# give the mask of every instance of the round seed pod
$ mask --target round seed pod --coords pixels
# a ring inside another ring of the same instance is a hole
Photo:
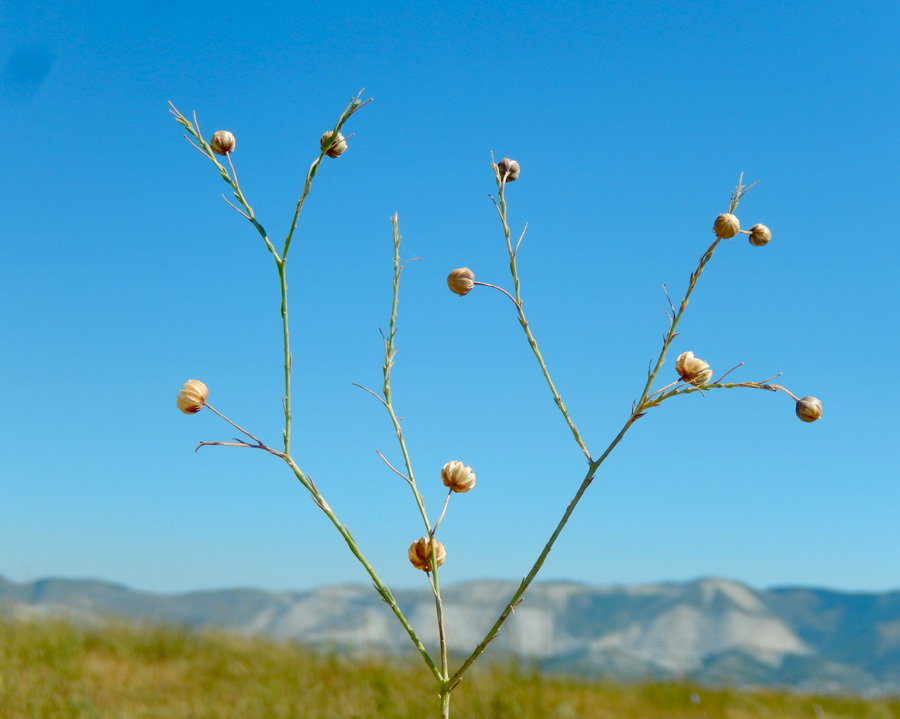
[[[751,245],[758,247],[766,245],[771,239],[771,231],[765,225],[757,223],[750,228],[749,241]]]
[[[818,420],[822,414],[822,405],[820,400],[811,396],[806,396],[797,401],[796,406],[796,413],[799,419],[808,423]]]
[[[442,469],[441,476],[443,484],[454,492],[459,493],[464,493],[469,491],[475,486],[476,476],[470,466],[463,465],[461,461],[454,460],[445,464]]]
[[[712,378],[712,371],[707,362],[695,357],[692,351],[681,353],[676,361],[676,370],[683,381],[698,387],[709,383]]]
[[[518,162],[508,158],[503,158],[498,165],[501,180],[506,175],[505,182],[511,182],[518,179],[520,172],[520,166]]]
[[[226,155],[234,151],[236,146],[236,140],[233,134],[228,131],[216,131],[209,143],[212,150],[215,154],[222,155]]]
[[[427,536],[417,540],[410,545],[408,552],[409,559],[415,568],[426,572],[430,572],[432,568],[431,563],[431,538]],[[439,567],[444,563],[446,556],[446,551],[442,543],[434,541],[434,549],[436,565]]]
[[[732,238],[740,231],[740,224],[738,218],[732,214],[725,213],[718,216],[714,224],[713,229],[717,236],[726,239]]]
[[[179,410],[186,414],[195,414],[201,410],[209,394],[208,388],[205,384],[198,380],[191,379],[187,381],[177,397],[176,404]]]
[[[338,158],[347,148],[347,144],[343,135],[339,131],[335,140],[331,145],[326,152],[327,157]],[[333,131],[330,131],[323,134],[320,140],[320,146],[324,149],[327,144],[333,135]]]
[[[447,277],[447,283],[450,290],[458,295],[463,296],[469,293],[474,288],[474,273],[467,267],[454,269]]]

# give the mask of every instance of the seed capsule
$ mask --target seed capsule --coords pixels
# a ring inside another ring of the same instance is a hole
[[[713,229],[716,233],[718,237],[725,239],[729,239],[735,236],[740,231],[740,224],[738,218],[732,214],[725,213],[718,216],[714,224]]]
[[[676,370],[683,381],[698,387],[709,383],[712,378],[712,371],[707,362],[695,357],[692,351],[681,353],[676,361]]]
[[[469,293],[474,288],[474,273],[467,267],[454,269],[447,277],[447,283],[450,290],[458,295],[463,296]]]
[[[214,153],[220,155],[226,155],[234,151],[236,146],[236,140],[233,134],[228,131],[216,131],[209,144]]]
[[[811,396],[806,396],[797,401],[796,406],[796,413],[799,419],[805,422],[813,422],[819,419],[822,414],[822,405],[820,400]]]
[[[505,182],[511,182],[518,179],[520,172],[520,166],[518,162],[508,158],[503,158],[498,165],[501,180],[506,175]]]
[[[751,245],[759,247],[763,246],[771,240],[771,232],[767,226],[758,223],[751,227],[750,230],[749,241]]]
[[[191,379],[187,381],[177,397],[176,404],[179,410],[186,414],[195,414],[201,410],[209,394],[207,386],[200,381]]]
[[[432,568],[431,563],[431,538],[426,536],[419,539],[412,543],[409,548],[408,555],[410,561],[415,568],[426,572],[430,572]],[[434,545],[435,561],[438,568],[444,563],[446,556],[446,551],[442,543],[435,541]]]
[[[462,461],[451,461],[444,465],[441,472],[441,476],[443,484],[454,492],[459,493],[464,493],[469,491],[475,486],[476,476],[470,466],[463,465]]]
[[[347,144],[343,135],[339,131],[336,138],[326,152],[327,157],[338,158],[347,148]],[[330,131],[323,134],[320,140],[320,146],[324,149],[334,133]]]

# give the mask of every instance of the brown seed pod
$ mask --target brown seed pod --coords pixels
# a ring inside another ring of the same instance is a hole
[[[475,486],[476,476],[470,466],[463,465],[461,461],[454,460],[445,464],[441,471],[441,476],[443,484],[454,492],[459,493],[464,493],[469,491]]]
[[[822,405],[820,400],[811,396],[806,396],[797,401],[796,406],[796,413],[799,419],[807,423],[816,421],[822,416]]]
[[[409,559],[415,568],[426,572],[430,572],[432,568],[431,563],[431,538],[427,536],[414,541],[410,546],[408,552]],[[442,543],[435,541],[434,545],[435,561],[438,568],[444,563],[446,556],[446,551]]]
[[[450,290],[458,295],[463,296],[469,293],[474,288],[474,273],[467,267],[454,269],[447,277],[447,283]]]
[[[712,371],[707,362],[695,357],[692,351],[681,353],[676,361],[676,370],[683,381],[698,387],[709,383],[712,378]]]
[[[338,158],[347,148],[347,144],[343,135],[339,131],[336,138],[326,152],[327,157]],[[320,140],[320,146],[324,149],[334,133],[330,131],[323,134]]]
[[[729,213],[725,213],[718,216],[714,224],[713,229],[717,236],[725,239],[729,239],[735,236],[740,231],[740,224],[738,218],[734,215]]]
[[[508,158],[503,158],[498,165],[498,167],[501,179],[505,176],[505,182],[511,182],[517,180],[520,173],[520,166],[518,162]]]
[[[766,245],[771,239],[771,231],[765,225],[757,223],[750,228],[749,241],[751,245],[758,247]]]
[[[212,150],[215,154],[222,155],[226,155],[234,151],[236,146],[236,140],[233,134],[228,131],[216,131],[209,143]]]
[[[201,410],[209,394],[207,386],[200,381],[191,379],[187,381],[177,397],[176,404],[179,410],[186,414],[195,414]]]

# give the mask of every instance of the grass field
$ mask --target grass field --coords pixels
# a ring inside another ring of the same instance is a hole
[[[436,716],[437,705],[430,678],[420,664],[385,660],[356,660],[314,652],[291,644],[212,633],[201,634],[175,628],[111,623],[98,627],[79,626],[59,620],[14,621],[0,617],[0,718],[108,719],[282,719],[425,718]],[[474,670],[453,694],[453,718],[505,719],[514,717],[565,719],[580,717],[654,719],[662,717],[724,718],[820,718],[900,719],[900,701],[713,689],[679,684],[651,684],[626,686],[542,677],[510,667],[496,665]]]

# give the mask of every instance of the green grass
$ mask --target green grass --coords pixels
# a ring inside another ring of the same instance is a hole
[[[0,718],[114,719],[283,719],[426,718],[436,716],[438,704],[430,677],[423,666],[411,660],[357,660],[312,651],[290,644],[217,633],[197,633],[177,628],[108,623],[96,628],[55,620],[14,621],[0,617]],[[900,719],[900,700],[867,700],[851,697],[807,696],[767,691],[749,692],[661,683],[625,686],[543,677],[508,666],[476,667],[453,694],[452,717],[470,719],[574,719],[578,717],[651,719],[673,717],[745,719],[750,717]]]

